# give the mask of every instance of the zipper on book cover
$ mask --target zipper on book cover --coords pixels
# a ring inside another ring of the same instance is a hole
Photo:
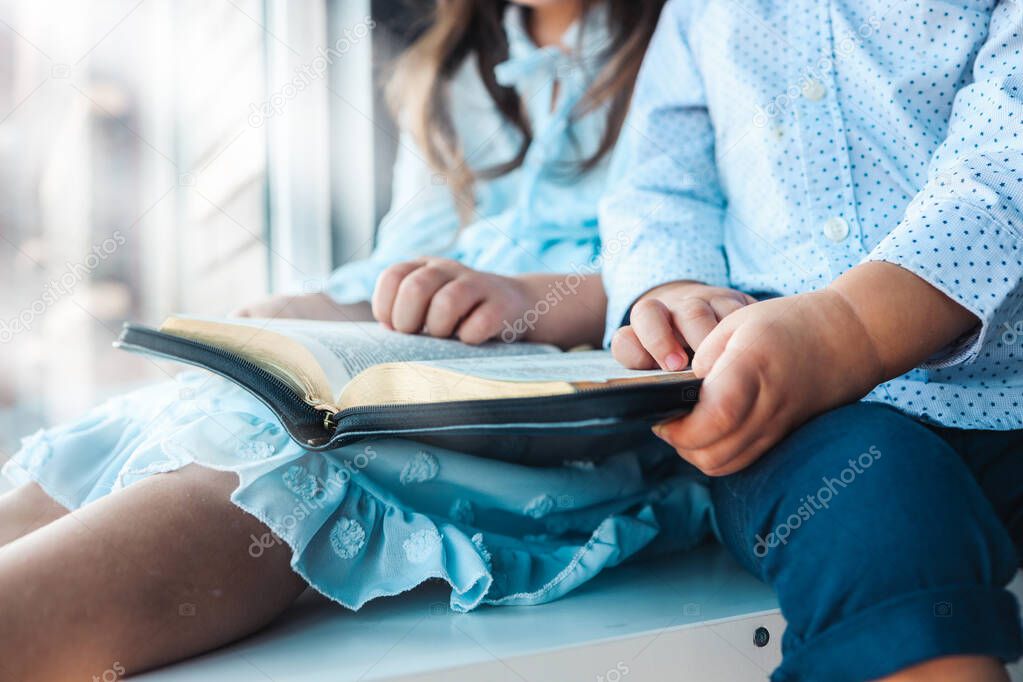
[[[325,408],[311,405],[299,395],[285,382],[270,372],[237,354],[206,343],[136,326],[127,326],[119,342],[127,346],[136,346],[150,352],[212,371],[240,384],[258,383],[253,393],[275,412],[284,411],[288,413],[279,416],[295,425],[310,428],[323,429],[323,441],[329,439],[335,432],[336,424],[333,413]],[[196,350],[228,363],[224,366],[197,358],[190,350]],[[147,340],[145,344],[138,344],[132,341],[132,335],[144,336]],[[240,368],[248,377],[232,375],[233,368]],[[274,404],[262,399],[260,392],[273,400]],[[308,441],[310,445],[318,445],[317,441]],[[254,381],[247,382],[247,377]]]
[[[346,430],[358,430],[363,427],[379,429],[388,427],[392,425],[415,429],[419,426],[440,426],[434,416],[457,413],[460,418],[451,421],[451,425],[457,424],[471,426],[472,422],[466,422],[466,418],[478,415],[493,416],[502,412],[506,414],[521,406],[534,415],[536,410],[545,406],[580,406],[579,396],[591,397],[624,393],[636,394],[636,388],[631,386],[612,386],[586,389],[574,393],[533,398],[511,398],[491,400],[457,401],[427,404],[409,404],[397,403],[349,408],[328,415],[329,423],[334,433],[343,422]],[[698,400],[699,380],[680,388],[679,384],[657,384],[649,390],[667,394],[673,405],[678,405],[679,410],[685,410]],[[681,402],[675,402],[680,397],[671,390],[681,388]],[[564,421],[560,417],[550,422]],[[410,414],[419,419],[409,419]]]
[[[119,343],[129,347],[134,346],[155,354],[210,370],[245,387],[285,421],[309,431],[316,430],[317,438],[296,437],[310,447],[321,448],[334,440],[342,423],[346,431],[364,428],[379,430],[395,426],[410,429],[460,424],[471,426],[473,421],[466,422],[466,417],[506,415],[521,407],[524,412],[535,414],[536,409],[545,406],[579,406],[579,396],[593,397],[623,392],[636,392],[634,387],[616,386],[585,389],[571,394],[541,397],[467,401],[454,401],[430,404],[392,404],[356,407],[334,412],[326,406],[313,406],[277,376],[239,355],[216,346],[139,326],[127,325]],[[696,400],[699,382],[684,387],[680,409]],[[670,393],[672,389],[679,388],[677,384],[659,384],[649,389],[658,393]],[[445,416],[458,413],[459,419],[449,419],[447,424],[439,424],[436,415]],[[199,351],[227,364],[198,358],[191,351]],[[133,335],[144,336],[147,340],[145,344],[134,343]],[[669,395],[672,404],[677,404],[678,394]],[[246,386],[252,378],[259,386]],[[262,395],[268,396],[272,401],[264,399]]]

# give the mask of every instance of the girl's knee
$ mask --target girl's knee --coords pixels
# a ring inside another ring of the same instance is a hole
[[[42,516],[54,520],[70,511],[43,490],[41,486],[34,482],[29,482],[5,494],[0,496],[0,508],[6,512],[14,510],[26,515],[31,514]]]
[[[67,514],[68,510],[51,497],[37,483],[28,483],[0,497],[0,547],[49,524]]]

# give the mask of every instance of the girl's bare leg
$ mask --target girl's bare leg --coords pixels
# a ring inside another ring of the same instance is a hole
[[[35,530],[44,526],[68,513],[68,510],[56,502],[35,483],[29,483],[0,496],[0,547]]]
[[[197,654],[238,639],[264,626],[293,602],[306,585],[289,567],[290,549],[280,544],[265,547],[258,558],[250,555],[251,536],[261,537],[268,528],[230,503],[229,496],[237,481],[234,474],[217,472],[192,465],[174,473],[157,475],[88,505],[0,548],[0,678],[42,680],[90,679],[111,669],[120,674],[131,674]]]

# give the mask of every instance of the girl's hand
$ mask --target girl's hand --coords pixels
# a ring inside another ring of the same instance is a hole
[[[277,295],[260,302],[241,307],[230,313],[235,317],[308,319],[334,321],[371,321],[373,318],[368,303],[340,304],[323,292],[303,295]]]
[[[672,371],[684,369],[689,363],[690,352],[697,350],[708,335],[725,317],[757,301],[746,294],[736,290],[709,286],[696,282],[675,282],[651,290],[634,304],[630,317],[630,324],[618,330],[612,340],[611,349],[616,359],[624,365],[634,369],[662,369]]]
[[[656,434],[675,448],[681,456],[708,475],[726,475],[744,468],[793,430],[811,417],[826,410],[859,399],[884,379],[884,370],[877,350],[862,321],[842,296],[830,290],[759,302],[735,311],[702,338],[692,362],[694,372],[704,379],[699,401],[691,414],[653,428]],[[673,320],[688,320],[685,314],[665,305]]]
[[[372,302],[373,315],[385,326],[404,333],[425,333],[438,338],[456,337],[465,343],[480,344],[499,335],[507,342],[515,339],[504,338],[503,332],[524,315],[534,302],[523,280],[475,271],[453,260],[434,258],[424,258],[390,266],[378,279]]]

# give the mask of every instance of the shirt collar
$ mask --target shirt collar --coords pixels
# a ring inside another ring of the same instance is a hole
[[[520,84],[529,77],[539,73],[558,78],[563,67],[566,73],[581,68],[589,80],[600,66],[611,40],[608,24],[608,14],[606,6],[602,3],[589,10],[583,20],[574,22],[567,30],[561,42],[572,51],[567,53],[557,46],[538,47],[529,34],[526,25],[526,11],[522,6],[512,4],[507,7],[504,17],[504,26],[509,46],[509,59],[495,67],[495,76],[500,84],[510,87]]]

